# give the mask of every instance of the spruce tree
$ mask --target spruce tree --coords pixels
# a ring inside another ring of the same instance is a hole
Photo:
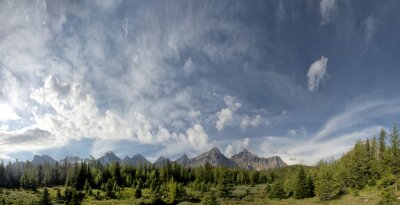
[[[51,201],[49,193],[47,188],[44,188],[44,190],[40,201],[40,205],[50,205],[52,204]]]
[[[286,193],[284,189],[283,183],[279,180],[274,183],[273,184],[271,188],[271,190],[268,195],[269,198],[276,199],[282,199],[286,197]]]
[[[334,177],[334,173],[331,167],[327,166],[326,166],[319,168],[318,172],[315,185],[315,190],[316,194],[320,199],[321,200],[330,200],[336,198],[340,193],[340,186],[337,182]]]
[[[226,170],[224,170],[220,179],[218,183],[218,196],[221,197],[227,197],[231,196],[231,194],[233,190],[233,184],[231,180],[230,173]]]
[[[304,170],[303,166],[300,166],[298,170],[298,172],[296,178],[294,190],[294,198],[298,199],[302,199],[307,197],[309,194],[307,188],[307,177]]]
[[[136,189],[134,195],[136,199],[137,197],[137,199],[142,197],[142,188],[138,185],[137,184]]]
[[[382,128],[379,135],[379,153],[378,157],[380,161],[381,160],[384,158],[384,155],[386,148],[385,142],[386,138],[386,131]]]

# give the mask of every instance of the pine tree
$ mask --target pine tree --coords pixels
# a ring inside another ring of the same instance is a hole
[[[40,205],[50,205],[52,204],[51,201],[49,193],[47,188],[44,188],[44,190],[40,201]]]
[[[56,196],[56,200],[58,203],[62,203],[60,202],[63,200],[60,189],[58,188],[57,189]]]
[[[307,179],[306,186],[306,191],[307,189],[306,194],[307,192],[306,196],[307,198],[312,197],[316,196],[315,195],[314,192],[315,186],[314,188],[314,183],[310,175]]]
[[[168,183],[168,194],[169,202],[171,203],[175,203],[177,202],[178,194],[178,187],[177,189],[178,184],[176,182],[172,181]]]
[[[382,128],[379,135],[379,153],[378,157],[379,155],[379,160],[382,160],[383,159],[386,148],[385,142],[386,138],[386,131]]]
[[[231,194],[233,190],[233,182],[232,184],[230,173],[226,170],[224,170],[220,179],[218,183],[218,196],[221,197],[229,197]]]
[[[294,190],[294,198],[298,199],[302,199],[305,198],[310,195],[308,192],[310,190],[307,190],[307,177],[304,170],[303,166],[300,166],[298,170],[298,172],[296,178]]]
[[[315,185],[315,191],[317,196],[322,200],[330,200],[336,198],[340,193],[340,187],[338,183],[336,181],[334,177],[334,173],[331,167],[326,166],[319,168],[318,172]]]
[[[283,183],[279,180],[272,184],[271,190],[268,195],[269,198],[274,199],[281,199],[286,198],[286,193],[284,189]]]
[[[137,197],[137,199],[142,197],[142,188],[138,185],[137,184],[136,189],[134,195],[136,199]]]
[[[394,175],[399,175],[400,173],[400,159],[399,134],[396,125],[393,125],[393,130],[391,134],[390,144],[390,152],[389,165],[391,170]]]

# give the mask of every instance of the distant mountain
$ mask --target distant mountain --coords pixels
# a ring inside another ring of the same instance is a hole
[[[151,164],[151,162],[149,161],[143,156],[139,154],[134,155],[132,158],[131,158],[127,156],[123,159],[121,163],[124,164],[126,164],[132,166],[137,166],[141,164]]]
[[[250,152],[246,149],[243,150],[243,151],[237,154],[233,155],[230,159],[237,164],[238,167],[245,169],[266,170],[274,168],[278,168],[287,166],[287,165],[280,157],[276,156],[268,158],[263,158],[256,155]]]
[[[233,168],[236,167],[251,170],[266,170],[274,168],[286,167],[288,165],[278,156],[267,158],[258,157],[258,156],[245,149],[241,152],[232,156],[231,158],[227,158],[218,148],[214,147],[214,148],[195,157],[190,158],[185,154],[178,158],[175,162],[184,166],[193,167],[203,166],[209,164],[213,166],[221,166]],[[127,156],[122,160],[112,152],[110,151],[103,156],[97,159],[102,165],[111,164],[115,162],[132,166],[137,166],[141,164],[151,165],[152,163],[143,156],[139,154],[137,154],[132,157]],[[32,161],[33,164],[43,165],[46,163],[54,165],[58,162],[47,155],[35,155]],[[68,163],[72,164],[92,161],[89,159],[83,159],[77,156],[68,156],[59,161],[61,165]],[[159,157],[153,164],[155,167],[159,168],[166,165],[167,163],[172,162],[167,158],[163,157]],[[91,160],[97,160],[93,156]]]
[[[108,152],[103,156],[98,159],[98,160],[102,165],[111,164],[114,162],[119,162],[120,164],[121,160],[121,159],[112,152],[110,151]]]
[[[188,165],[190,162],[190,160],[186,154],[183,155],[179,158],[176,160],[175,161],[176,163],[184,165]]]
[[[215,166],[236,167],[236,164],[232,161],[223,155],[218,148],[214,147],[210,151],[203,153],[198,156],[194,158],[188,158],[185,155],[177,160],[176,161],[176,162],[186,166],[195,167],[199,166],[203,166],[208,163],[209,164],[213,166]]]
[[[49,164],[50,165],[54,165],[58,162],[51,157],[47,155],[35,155],[32,161],[32,164],[39,165]]]
[[[154,166],[158,168],[162,167],[168,164],[169,162],[170,164],[170,160],[169,159],[162,156],[160,157],[154,162]]]
[[[90,159],[83,159],[77,156],[68,156],[66,157],[58,162],[60,163],[58,164],[63,165],[68,163],[71,164],[86,162],[90,161]]]

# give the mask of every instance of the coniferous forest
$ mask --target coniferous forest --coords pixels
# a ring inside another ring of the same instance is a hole
[[[397,201],[400,170],[400,148],[399,133],[395,125],[389,134],[383,128],[378,135],[363,141],[357,141],[354,147],[337,160],[321,161],[315,166],[294,165],[265,171],[245,170],[236,168],[214,167],[208,165],[192,168],[183,166],[173,162],[159,168],[149,164],[142,164],[136,167],[114,163],[103,166],[96,160],[75,164],[35,165],[29,162],[0,163],[0,204],[26,204],[26,198],[10,198],[9,196],[16,193],[30,193],[34,198],[28,203],[39,204],[78,204],[90,202],[95,204],[110,201],[124,199],[126,203],[137,204],[176,204],[180,203],[225,204],[230,200],[232,202],[246,204],[245,199],[252,195],[256,186],[259,191],[258,196],[263,200],[280,201],[284,202],[289,199],[300,202],[310,197],[317,203],[321,202],[340,201],[343,196],[350,195],[357,197],[365,190],[373,190],[376,195],[373,199],[380,204],[392,204]],[[367,203],[369,198],[364,198]]]

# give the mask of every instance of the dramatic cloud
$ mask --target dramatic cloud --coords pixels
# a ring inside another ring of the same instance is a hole
[[[216,123],[216,127],[218,131],[222,131],[224,128],[225,124],[232,120],[233,116],[233,114],[237,109],[241,107],[241,103],[236,102],[236,99],[233,97],[229,96],[225,96],[224,99],[224,101],[227,107],[222,109],[217,113],[218,119]]]
[[[322,56],[320,60],[315,61],[310,67],[307,74],[308,80],[308,88],[310,92],[314,91],[318,89],[320,82],[324,77],[326,74],[328,58],[323,56]]]
[[[398,65],[400,61],[394,54],[398,53],[399,35],[398,2],[386,2],[379,6],[370,6],[357,1],[342,2],[331,0],[311,1],[294,6],[285,1],[266,1],[243,3],[232,1],[167,1],[145,2],[114,0],[90,3],[82,1],[0,1],[0,141],[0,158],[31,159],[33,154],[40,153],[61,156],[75,154],[78,149],[80,154],[99,156],[110,150],[122,155],[139,153],[151,157],[178,157],[185,153],[193,156],[214,146],[222,147],[230,155],[249,145],[247,136],[251,136],[252,151],[259,154],[280,154],[292,162],[309,154],[313,160],[320,156],[327,156],[329,151],[316,148],[305,151],[294,149],[306,142],[312,145],[377,126],[392,124],[400,112],[398,100],[392,92],[400,86]],[[303,67],[310,65],[309,58],[323,53],[336,60],[329,62],[329,87],[317,93],[327,76],[327,58],[323,56],[309,67],[306,87]],[[265,140],[266,133],[276,136],[276,140]],[[290,147],[277,143],[288,139]],[[353,141],[349,138],[345,146]]]

